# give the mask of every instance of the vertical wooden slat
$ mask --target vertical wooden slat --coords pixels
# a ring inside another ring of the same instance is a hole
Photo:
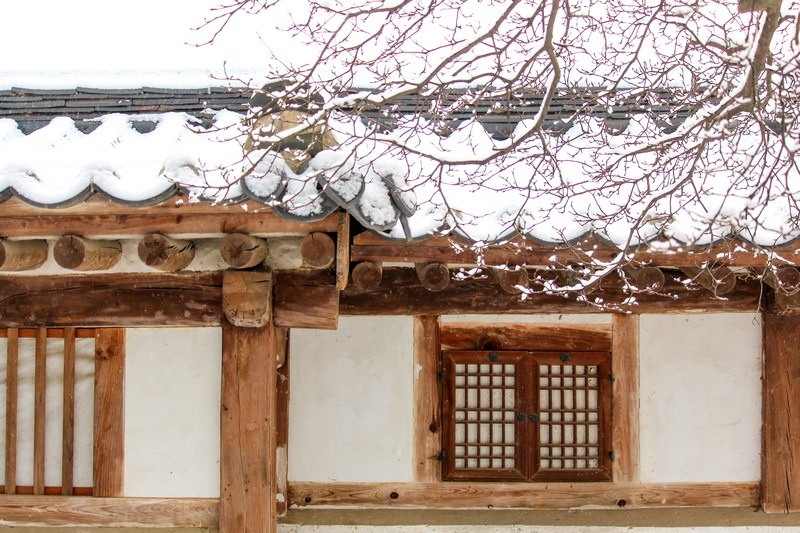
[[[639,440],[639,315],[614,314],[612,320],[612,372],[614,376],[612,391],[612,439],[611,443],[615,458],[612,464],[612,481],[617,482],[639,482],[639,457],[640,453]]]
[[[45,453],[46,403],[46,364],[47,332],[46,328],[38,328],[36,336],[34,386],[34,445],[33,476],[33,495],[44,495],[45,479]]]
[[[5,494],[15,494],[16,490],[17,412],[18,355],[18,328],[9,328],[7,334],[6,410],[5,445]]]
[[[275,468],[276,446],[276,355],[273,350],[273,329],[271,320],[263,327],[238,327],[223,319],[222,329],[223,337],[221,409],[220,496],[220,533],[258,532],[273,533],[277,530],[276,511],[276,477]]]
[[[276,513],[279,518],[286,515],[289,495],[288,484],[288,451],[289,417],[290,387],[290,356],[289,345],[290,341],[288,328],[275,328],[275,341],[277,360],[283,364],[277,369],[276,444]]]
[[[75,328],[69,327],[64,329],[64,363],[63,396],[62,443],[62,495],[73,495],[74,434],[74,413],[75,391]]]
[[[93,495],[103,497],[122,496],[124,484],[124,378],[125,356],[125,330],[121,328],[97,328],[95,339],[94,427],[93,462]]]
[[[441,449],[441,425],[440,394],[438,377],[441,364],[440,322],[437,316],[416,316],[414,320],[414,419],[413,458],[415,482],[441,482],[441,463],[439,456]]]
[[[762,481],[761,495],[764,512],[800,512],[800,316],[763,313],[764,374],[763,378]]]

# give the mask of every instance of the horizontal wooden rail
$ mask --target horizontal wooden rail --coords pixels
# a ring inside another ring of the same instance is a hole
[[[289,482],[290,506],[344,506],[378,508],[488,508],[547,509],[610,508],[687,507],[756,507],[759,499],[758,483],[563,483],[464,483],[458,482],[436,483],[331,483]]]
[[[0,525],[6,526],[117,527],[139,528],[161,527],[165,528],[196,527],[217,528],[219,523],[219,499],[198,498],[99,498],[72,496],[44,496],[2,495],[0,499]]]

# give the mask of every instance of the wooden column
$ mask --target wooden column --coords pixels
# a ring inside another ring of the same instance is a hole
[[[763,313],[764,372],[763,379],[762,477],[761,498],[764,511],[770,513],[800,511],[800,315],[783,315]]]
[[[414,396],[414,434],[413,445],[415,482],[441,482],[441,463],[438,458],[441,447],[441,422],[438,380],[440,353],[440,320],[435,316],[414,317],[414,353],[415,375],[413,392]]]
[[[276,516],[281,517],[285,516],[289,505],[288,468],[289,409],[290,397],[290,356],[289,345],[290,341],[288,328],[275,328],[275,348],[278,367],[277,372],[276,427]]]
[[[615,454],[615,459],[612,464],[612,481],[617,482],[639,482],[639,476],[639,316],[615,314],[612,319],[612,371],[614,375],[612,394],[612,419],[613,423],[612,436],[612,448]]]
[[[124,379],[125,357],[125,330],[121,328],[98,328],[95,337],[94,428],[93,461],[93,495],[100,497],[117,497],[123,495],[124,483]]]
[[[277,398],[276,375],[276,359],[273,322],[268,318],[266,325],[259,327],[239,327],[226,320],[222,321],[223,344],[222,363],[220,479],[220,533],[275,532],[277,528],[276,515],[276,410]],[[258,292],[269,299],[272,291],[262,291],[259,287]],[[264,307],[270,308],[269,302],[263,302]],[[229,298],[226,304],[233,305]],[[234,317],[242,314],[234,312]]]

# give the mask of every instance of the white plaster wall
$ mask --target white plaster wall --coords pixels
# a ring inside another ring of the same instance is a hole
[[[642,315],[640,322],[640,413],[641,477],[643,482],[671,482],[754,481],[760,478],[761,381],[761,326],[757,314],[703,314],[699,315]]]
[[[340,317],[337,331],[291,330],[291,392],[289,434],[289,479],[295,481],[412,481],[411,449],[413,414],[413,320],[409,317]]]
[[[155,329],[128,329],[126,335],[125,434],[125,496],[219,497],[219,432],[221,365],[221,330],[217,328],[159,328]]]

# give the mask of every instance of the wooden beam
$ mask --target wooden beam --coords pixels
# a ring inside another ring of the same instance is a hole
[[[6,327],[55,327],[74,326],[93,327],[116,326],[211,326],[220,324],[222,275],[218,273],[186,274],[153,273],[149,274],[117,274],[42,276],[0,276],[0,324]]]
[[[270,320],[272,299],[272,276],[270,272],[235,271],[224,271],[223,276],[223,288],[222,293],[224,314],[231,323],[239,327],[262,328]]]
[[[439,292],[445,289],[449,285],[451,276],[449,269],[446,264],[437,262],[429,263],[417,263],[415,266],[417,277],[421,285],[430,292]]]
[[[47,373],[46,369],[47,349],[47,338],[45,328],[40,328],[37,333],[35,346],[34,397],[34,445],[33,468],[33,491],[35,495],[43,495],[45,483],[45,441],[46,419],[46,389]]]
[[[166,272],[172,272],[186,268],[193,261],[195,254],[195,247],[193,241],[171,238],[158,233],[152,233],[143,237],[138,244],[137,251],[140,260],[149,267]]]
[[[125,329],[120,328],[100,328],[96,330],[95,347],[94,425],[93,456],[93,495],[101,497],[114,497],[123,495],[124,485],[124,412]]]
[[[668,275],[665,287],[660,293],[637,293],[632,296],[617,277],[605,279],[601,288],[582,301],[574,294],[557,294],[533,293],[524,297],[507,293],[494,284],[475,279],[453,280],[447,288],[431,299],[429,291],[420,285],[413,270],[384,269],[381,287],[367,291],[350,284],[341,294],[340,311],[343,315],[431,315],[454,314],[511,314],[624,312],[647,313],[718,312],[754,312],[760,309],[762,290],[761,284],[753,280],[739,280],[736,290],[721,299],[701,289],[683,284],[680,276]]]
[[[75,356],[75,328],[69,327],[64,329],[63,355],[64,359],[63,364],[62,419],[62,473],[61,480],[62,495],[68,496],[73,494],[74,484],[74,474],[73,470],[74,460],[74,439],[75,435],[74,428],[75,400]]]
[[[797,410],[800,405],[800,316],[763,313],[764,374],[763,379],[762,473],[761,486],[762,508],[769,513],[800,512],[800,417]]]
[[[5,482],[4,489],[6,494],[14,494],[16,490],[17,424],[18,389],[18,332],[16,328],[9,328],[7,336],[6,381],[5,424]]]
[[[352,281],[358,289],[365,290],[373,290],[378,288],[381,282],[383,269],[382,263],[371,261],[364,261],[355,265],[352,272]]]
[[[135,236],[159,232],[175,236],[205,234],[245,233],[259,235],[298,235],[316,231],[336,232],[339,214],[335,213],[321,221],[303,222],[283,219],[270,209],[254,202],[231,205],[221,205],[191,202],[185,197],[177,197],[158,205],[149,207],[130,207],[95,198],[72,207],[57,210],[33,207],[15,198],[2,203],[3,217],[0,217],[0,236],[19,238],[44,237],[64,234],[64,227],[76,234],[86,236]]]
[[[441,423],[440,395],[438,378],[441,356],[441,346],[439,334],[440,322],[438,317],[423,316],[414,318],[414,361],[415,375],[413,392],[414,396],[414,432],[413,445],[415,482],[434,482],[441,481],[441,463],[439,459],[442,432]]]
[[[265,240],[241,233],[232,233],[224,237],[220,243],[220,254],[222,258],[230,267],[238,269],[245,269],[255,267],[263,263],[267,256],[268,250],[268,246]]]
[[[288,285],[276,284],[274,292],[274,321],[276,326],[296,328],[304,328],[334,330],[338,326],[340,292],[335,285],[323,285],[319,286],[311,285]]]
[[[290,330],[286,328],[275,328],[275,345],[277,364],[276,432],[276,513],[279,518],[285,516],[289,506],[288,477],[288,461],[290,386]]]
[[[736,274],[726,267],[718,267],[713,269],[690,267],[683,267],[681,270],[693,281],[718,296],[723,296],[728,294],[735,289],[737,282]]]
[[[324,233],[318,232],[314,232],[307,235],[303,238],[300,246],[300,250],[304,265],[316,269],[325,269],[333,265],[336,258],[336,245],[331,237]]]
[[[511,324],[507,325],[478,323],[447,323],[442,326],[441,343],[443,350],[512,350],[569,351],[612,351],[612,331],[610,326],[603,324],[572,325],[568,324]]]
[[[59,526],[63,527],[104,528],[207,528],[216,529],[219,522],[219,499],[185,498],[114,498],[67,496],[25,496],[15,495],[0,497],[0,525],[22,527],[48,527]]]
[[[346,212],[340,213],[340,219],[337,230],[336,249],[336,286],[338,290],[342,290],[347,286],[350,267],[350,215]]]
[[[290,484],[291,504],[299,507],[340,505],[369,508],[438,508],[447,509],[489,507],[497,509],[515,508],[520,509],[578,509],[590,506],[601,508],[695,507],[755,507],[758,502],[758,483],[741,482],[721,483],[650,483],[646,484],[602,482],[598,483],[472,483],[458,482],[436,483],[329,483],[295,482]]]
[[[612,465],[612,481],[617,482],[625,482],[634,483],[639,481],[639,460],[640,454],[639,435],[639,315],[614,314],[612,318],[613,337],[612,360],[612,371],[614,378],[612,389],[612,448],[615,456]]]
[[[503,268],[489,268],[493,277],[505,292],[512,294],[520,294],[523,288],[527,288],[529,283],[529,276],[527,270],[523,266],[515,269]]]
[[[223,342],[222,367],[220,477],[220,518],[219,529],[220,533],[257,532],[275,533],[276,529],[276,407],[277,403],[276,364],[272,323],[260,328],[241,328],[223,320],[222,328]]]
[[[115,240],[86,239],[76,235],[66,235],[59,238],[55,244],[53,254],[58,265],[66,269],[78,271],[96,271],[110,269],[118,263],[122,255],[120,242]]]
[[[487,265],[524,264],[530,267],[537,266],[557,267],[577,263],[586,263],[594,259],[605,261],[613,260],[621,251],[601,240],[589,237],[578,242],[560,246],[539,244],[519,236],[504,245],[493,245],[481,249],[480,254],[467,244],[453,237],[436,237],[408,244],[388,241],[367,231],[354,237],[351,249],[351,258],[354,262],[367,260],[395,263],[441,262],[455,264],[483,264]],[[800,241],[779,248],[762,249],[736,239],[728,239],[707,247],[673,247],[667,250],[654,250],[644,247],[626,252],[630,260],[638,264],[668,268],[717,266],[764,267],[771,264],[780,265],[799,265]],[[581,250],[589,250],[593,253],[591,257]]]
[[[630,265],[623,267],[624,274],[629,277],[637,288],[641,290],[646,290],[659,291],[663,289],[666,279],[663,271],[659,268],[650,266],[644,267],[634,267]]]
[[[48,246],[46,241],[38,239],[33,240],[26,240],[16,241],[6,240],[0,241],[0,271],[23,271],[36,269],[46,261],[48,256]]]

